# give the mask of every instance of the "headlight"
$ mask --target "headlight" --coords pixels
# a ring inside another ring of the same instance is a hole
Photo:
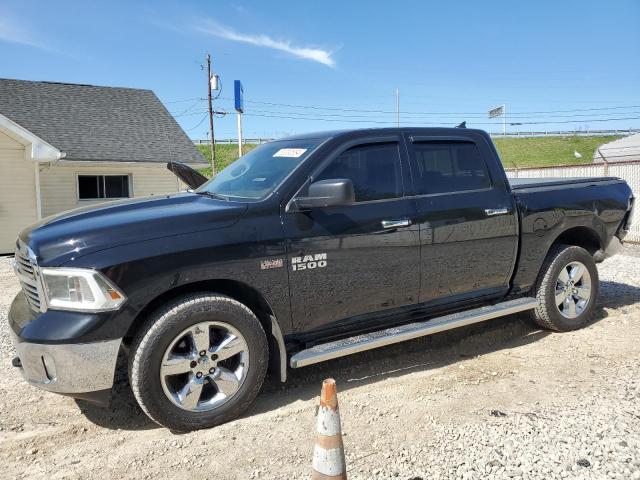
[[[54,309],[88,311],[101,311],[114,310],[120,307],[126,298],[123,293],[98,271],[76,268],[42,268],[40,274],[45,291],[47,307]]]

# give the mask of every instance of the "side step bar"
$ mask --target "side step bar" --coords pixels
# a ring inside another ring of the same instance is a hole
[[[508,301],[493,305],[455,313],[422,321],[360,335],[328,343],[318,345],[294,354],[290,359],[290,368],[297,368],[376,348],[417,338],[460,327],[536,308],[538,301],[534,298],[527,297]]]

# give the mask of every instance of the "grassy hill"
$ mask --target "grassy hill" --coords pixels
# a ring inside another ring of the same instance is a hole
[[[505,168],[514,168],[515,164],[518,168],[591,163],[596,149],[603,144],[621,138],[620,136],[595,136],[591,137],[579,136],[549,136],[545,137],[517,138],[493,138]],[[580,152],[582,158],[575,158],[574,151]]]
[[[216,144],[216,171],[218,172],[234,161],[238,158],[238,146],[231,144]],[[196,146],[205,157],[207,162],[211,163],[211,154],[210,145],[197,144]],[[209,177],[211,176],[211,168],[200,169],[200,172]],[[243,153],[247,153],[257,145],[245,145],[243,148]]]
[[[620,138],[620,136],[546,136],[548,137],[516,138],[493,138],[505,168],[513,168],[515,164],[520,168],[546,166],[591,163],[595,150],[601,145]],[[237,145],[218,145],[216,147],[216,168],[218,172],[238,158],[238,152]],[[196,145],[209,161],[211,157],[209,145]],[[257,145],[244,145],[245,154]],[[200,170],[208,177],[211,173],[210,168]],[[583,156],[579,159],[575,157],[574,150]]]

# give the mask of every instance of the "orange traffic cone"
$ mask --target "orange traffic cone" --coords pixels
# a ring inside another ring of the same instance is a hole
[[[317,417],[317,435],[314,450],[312,480],[326,480],[330,479],[341,480],[346,480],[346,466],[344,450],[342,440],[342,431],[338,405],[336,384],[334,379],[327,379],[323,381],[320,400],[320,405]]]

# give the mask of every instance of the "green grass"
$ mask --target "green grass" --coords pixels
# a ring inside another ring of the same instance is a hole
[[[519,168],[592,163],[595,150],[603,144],[621,138],[620,136],[595,136],[591,137],[585,136],[550,136],[546,137],[516,138],[493,138],[505,168]],[[574,151],[579,152],[583,158],[575,158]]]
[[[621,138],[620,136],[546,136],[548,137],[512,138],[493,138],[505,168],[520,168],[563,165],[591,163],[596,149],[603,144]],[[238,152],[237,145],[218,145],[216,147],[216,171],[218,172],[238,158]],[[210,163],[210,145],[196,145]],[[199,171],[209,178],[211,174],[211,168],[206,168]],[[244,145],[245,154],[257,145]],[[583,158],[575,158],[574,151],[578,151]]]
[[[224,168],[233,162],[238,158],[238,146],[231,144],[216,144],[216,172],[220,172]],[[200,144],[196,146],[205,157],[209,164],[211,161],[211,152],[210,145],[204,145]],[[210,177],[211,175],[211,167],[198,170],[205,176]],[[243,146],[243,153],[246,153],[258,145],[247,144]]]

